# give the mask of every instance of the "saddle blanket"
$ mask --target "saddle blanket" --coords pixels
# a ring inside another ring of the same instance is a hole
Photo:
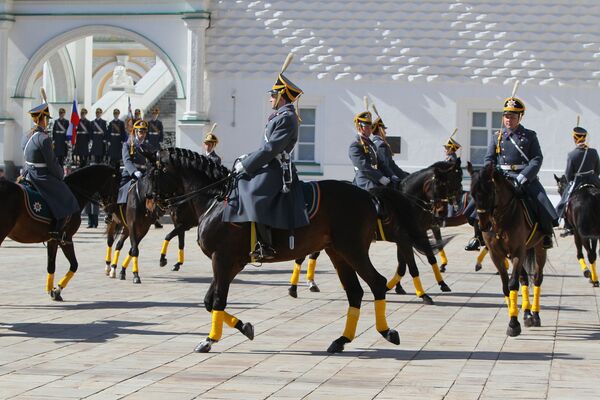
[[[320,195],[321,197],[320,188],[318,182],[312,182],[314,181],[307,182],[301,181],[300,183],[302,188],[305,205],[306,209],[309,219],[313,219],[317,213],[320,207]]]
[[[37,221],[45,223],[50,223],[52,219],[52,215],[50,210],[46,202],[42,197],[40,193],[31,184],[25,183],[23,184],[19,184],[23,191],[24,192],[25,204],[26,209],[31,218]]]

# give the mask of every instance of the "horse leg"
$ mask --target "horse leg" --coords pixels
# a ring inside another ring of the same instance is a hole
[[[521,334],[521,327],[518,318],[519,309],[518,308],[518,301],[519,279],[525,258],[525,251],[523,248],[519,253],[513,256],[513,267],[510,279],[508,283],[509,295],[509,315],[510,319],[508,328],[507,329],[507,335],[513,338]],[[502,258],[502,264],[496,268],[502,269],[504,262]],[[535,287],[534,289],[534,306],[535,304]],[[534,307],[532,307],[533,312]]]
[[[492,261],[497,270],[497,272],[500,276],[502,284],[502,290],[505,297],[505,302],[508,307],[510,305],[509,300],[510,291],[509,290],[509,285],[508,270],[505,266],[506,257],[502,253],[498,253],[493,250],[489,252]]]
[[[238,318],[224,311],[224,322],[232,328],[238,329],[244,335],[252,341],[254,337],[254,329],[253,325],[249,322],[245,323]],[[215,289],[215,281],[213,280],[206,294],[204,299],[205,309],[210,313],[212,313],[214,297]]]
[[[120,253],[123,247],[125,241],[128,237],[129,233],[128,229],[124,228],[119,235],[119,239],[116,244],[111,265],[111,270],[109,276],[111,278],[116,278],[116,270],[119,259]],[[125,279],[124,271],[121,271],[120,277],[121,281]]]
[[[178,258],[176,264],[173,265],[172,270],[173,271],[179,271],[184,262],[184,258],[185,236],[185,229],[182,228],[177,235],[178,237]]]
[[[482,269],[482,263],[485,257],[488,253],[488,249],[485,245],[480,251],[476,259],[475,270],[476,272]]]
[[[389,291],[395,286],[395,292],[398,294],[404,295],[408,293],[402,288],[401,281],[406,272],[406,262],[403,256],[400,251],[398,243],[397,246],[397,259],[398,263],[397,267],[396,272],[392,278],[387,282],[386,286]]]
[[[586,264],[583,253],[583,242],[581,237],[578,232],[574,229],[574,240],[577,254],[577,258],[581,267],[582,271],[584,277],[589,279],[591,275],[589,270]],[[589,258],[589,250],[588,252],[588,260]]]
[[[165,237],[162,246],[160,255],[159,266],[163,267],[167,265],[167,254],[168,246],[170,242],[170,240],[176,236],[179,228],[179,226],[175,226],[174,229],[169,232]]]
[[[445,252],[442,246],[439,250],[440,261],[441,263],[440,268],[440,272],[446,272],[446,267],[448,263],[448,260]],[[434,237],[437,243],[442,243],[442,240],[441,231],[439,227],[435,227],[431,228]]]
[[[451,292],[450,288],[444,281],[437,263],[436,257],[434,256],[432,252],[428,252],[428,254],[426,254],[429,264],[430,264],[436,280],[439,285],[442,292]]]
[[[596,264],[597,254],[596,252],[598,241],[597,239],[590,239],[591,244],[591,248],[588,253],[588,257],[590,264],[591,274],[590,278],[591,282],[594,287],[599,287],[600,284],[596,270]]]
[[[294,263],[293,270],[292,274],[290,278],[290,286],[288,289],[288,293],[292,298],[297,298],[297,288],[301,272],[302,264],[307,257],[303,257],[295,260]]]
[[[63,301],[61,294],[62,290],[66,288],[70,280],[72,279],[78,268],[78,262],[75,255],[74,246],[71,240],[69,240],[69,243],[60,245],[62,251],[65,256],[68,260],[70,265],[69,270],[65,275],[59,282],[56,288],[52,292],[52,298],[57,301]]]
[[[344,331],[340,337],[333,341],[326,351],[329,353],[343,352],[345,344],[350,343],[355,337],[357,325],[360,315],[360,311],[361,303],[364,292],[357,277],[356,273],[343,257],[330,248],[326,250],[336,270],[341,283],[346,293],[348,301],[348,307]]]
[[[107,243],[105,259],[105,272],[108,277],[111,271],[112,251],[112,247],[115,240],[115,236],[116,224],[113,220],[107,229]]]
[[[308,261],[306,277],[308,287],[311,292],[320,292],[319,288],[316,284],[314,280],[315,270],[317,261],[316,261],[320,254],[320,252],[315,252],[310,255]]]
[[[408,265],[409,272],[413,280],[413,284],[415,288],[415,292],[416,296],[422,299],[423,303],[429,305],[433,305],[434,303],[430,296],[426,294],[424,290],[420,278],[419,271],[414,258],[412,246],[408,246],[399,243],[397,246],[397,256],[399,263],[403,263],[404,265]]]
[[[46,291],[54,301],[63,301],[59,294],[58,298],[54,297],[54,277],[56,265],[56,257],[58,245],[57,241],[52,240],[47,243],[47,270]]]
[[[529,277],[527,273],[522,268],[520,278],[521,290],[522,304],[521,309],[523,312],[523,318],[525,327],[529,327],[533,326],[533,318],[531,312],[531,304],[529,300]]]
[[[133,221],[132,222],[130,230],[130,243],[131,247],[129,253],[128,258],[126,258],[122,266],[122,272],[126,271],[129,255],[133,264],[132,270],[133,276],[133,284],[141,284],[141,279],[139,276],[139,243],[149,230],[150,224],[148,223],[145,224],[142,222],[138,224]]]
[[[541,320],[539,315],[540,309],[541,286],[543,281],[543,269],[546,262],[547,253],[545,249],[540,245],[535,248],[536,268],[534,279],[534,292],[532,308],[531,308],[533,316],[533,327],[541,327]]]

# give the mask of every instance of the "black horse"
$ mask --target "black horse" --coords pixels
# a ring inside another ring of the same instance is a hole
[[[288,231],[273,229],[273,244],[278,256],[269,262],[277,262],[296,259],[306,254],[325,249],[333,263],[347,295],[349,306],[344,333],[327,350],[333,353],[343,351],[345,345],[354,339],[363,294],[358,275],[368,284],[374,296],[376,328],[385,339],[399,345],[399,334],[388,327],[385,315],[386,280],[373,266],[368,255],[368,250],[377,230],[377,214],[372,195],[365,191],[345,182],[335,181],[320,181],[319,185],[321,196],[320,207],[309,225],[295,230],[296,246],[291,250],[288,245]],[[231,326],[238,326],[242,322],[225,312],[230,285],[235,276],[251,261],[249,255],[255,231],[251,223],[236,224],[221,222],[226,200],[218,200],[231,176],[226,168],[217,165],[206,157],[181,149],[167,149],[162,151],[150,171],[154,181],[151,191],[154,201],[163,207],[183,197],[188,197],[199,219],[198,242],[203,252],[212,259],[213,281],[205,298],[206,309],[212,313],[212,327],[207,339],[197,346],[196,351],[206,352],[221,338],[223,322]],[[391,228],[404,235],[406,246],[423,249],[430,244],[423,239],[409,209],[405,208],[409,202],[400,194],[387,190],[376,194],[378,200],[393,218],[403,222],[394,224]],[[173,198],[174,191],[180,195]]]
[[[24,189],[19,185],[4,179],[0,177],[0,244],[8,237],[18,242],[25,243],[32,243],[47,242],[47,252],[48,256],[46,290],[55,301],[62,301],[61,293],[78,269],[78,265],[72,240],[73,235],[78,231],[81,221],[80,212],[76,213],[70,216],[65,226],[66,239],[62,243],[54,240],[49,241],[49,222],[44,222],[31,216],[27,210]],[[64,181],[69,187],[76,198],[80,208],[83,209],[87,203],[98,196],[101,204],[108,207],[116,201],[119,178],[113,168],[105,165],[95,165],[82,168],[65,177]],[[54,287],[54,276],[56,265],[56,255],[59,245],[70,264],[69,270],[56,287]]]

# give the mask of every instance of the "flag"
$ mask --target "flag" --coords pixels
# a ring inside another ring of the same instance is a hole
[[[71,140],[71,144],[74,145],[76,141],[77,129],[80,120],[77,108],[77,101],[75,98],[73,101],[71,117],[70,118],[70,123],[66,134],[67,138]]]

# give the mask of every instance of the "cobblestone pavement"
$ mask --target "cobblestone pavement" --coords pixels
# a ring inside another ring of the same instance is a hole
[[[318,261],[316,279],[322,293],[312,293],[301,285],[298,300],[288,296],[287,289],[292,263],[285,263],[246,268],[234,282],[230,291],[228,311],[255,325],[256,337],[251,342],[238,332],[225,327],[223,339],[207,354],[194,354],[193,349],[210,331],[210,316],[202,308],[202,300],[211,278],[210,265],[189,234],[186,261],[180,272],[158,267],[158,255],[164,230],[152,229],[141,245],[140,270],[143,284],[133,285],[130,273],[125,282],[104,276],[104,240],[100,230],[82,230],[75,239],[80,269],[64,292],[64,303],[52,302],[44,292],[46,253],[42,245],[21,245],[8,240],[0,248],[5,278],[0,313],[0,398],[38,399],[69,398],[110,399],[251,399],[334,398],[357,399],[532,399],[599,398],[600,358],[599,288],[593,288],[581,275],[571,238],[559,239],[559,245],[551,250],[542,292],[542,328],[524,328],[519,338],[506,338],[508,317],[497,277],[488,258],[482,271],[474,272],[474,254],[461,250],[471,232],[468,227],[450,228],[443,233],[456,235],[446,250],[450,261],[445,278],[453,293],[440,293],[429,267],[419,262],[424,286],[437,304],[428,307],[413,295],[388,295],[388,322],[400,332],[401,344],[397,347],[385,341],[375,330],[371,293],[366,292],[356,338],[341,355],[329,355],[324,350],[342,333],[347,303],[329,259],[324,254]],[[377,269],[390,278],[395,268],[395,245],[375,242],[370,252]],[[59,255],[57,281],[67,271],[66,259]],[[169,265],[175,261],[176,240],[171,244]],[[411,281],[405,278],[404,287],[414,294]]]

